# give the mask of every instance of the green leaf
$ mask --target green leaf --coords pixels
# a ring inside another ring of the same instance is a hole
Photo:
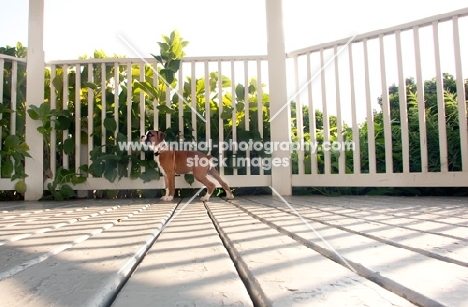
[[[168,114],[174,114],[176,111],[173,109],[165,105],[160,105],[156,107],[159,111],[161,115]]]
[[[120,160],[120,157],[114,154],[104,154],[100,156],[99,156],[97,160],[106,161],[106,162],[111,161],[116,161]]]
[[[242,84],[238,84],[236,87],[235,92],[236,92],[236,96],[237,100],[244,101],[245,95],[245,89],[243,85]]]
[[[15,112],[11,109],[4,106],[4,105],[0,103],[0,114],[3,113],[12,113]]]
[[[139,89],[146,93],[151,100],[155,100],[159,95],[158,93],[158,89],[153,86],[149,81],[142,82],[138,81],[135,81],[134,83],[134,87],[135,89]]]
[[[15,187],[15,190],[22,195],[24,195],[27,189],[27,187],[24,181],[22,180],[18,181],[17,181],[14,187]]]
[[[151,54],[158,62],[162,62],[163,60],[161,56],[157,55]]]
[[[73,138],[69,138],[65,140],[63,144],[63,150],[65,154],[69,155],[74,152],[75,147],[75,143]]]
[[[94,90],[98,90],[99,88],[95,83],[89,82],[84,82],[83,85],[83,87],[86,87]]]
[[[154,168],[147,168],[145,172],[141,173],[140,177],[143,181],[144,182],[148,182],[152,180],[159,180],[160,175],[159,174]]]
[[[114,118],[105,118],[104,121],[104,125],[105,129],[109,131],[114,132],[117,130],[117,123]]]
[[[54,200],[58,201],[62,201],[64,199],[62,193],[59,191],[53,191],[53,196]]]
[[[118,175],[117,170],[116,168],[107,168],[104,173],[103,176],[110,182],[114,182],[116,179]]]
[[[165,79],[167,83],[171,84],[174,80],[175,74],[173,73],[175,72],[170,69],[161,69],[160,71],[160,75]]]
[[[32,105],[27,111],[31,119],[36,120],[40,119],[39,118],[39,114],[37,108],[37,106]]]
[[[104,164],[99,162],[92,162],[90,166],[89,167],[89,172],[92,176],[96,177],[100,177],[103,175],[105,168]]]
[[[37,128],[37,132],[38,130],[41,134],[45,135],[49,134],[52,130],[52,128],[50,127],[45,127],[41,126]]]
[[[89,168],[87,164],[84,164],[80,166],[79,169],[80,170],[83,172],[88,173],[89,173]]]
[[[6,159],[3,163],[1,169],[1,173],[2,177],[7,178],[11,177],[11,175],[13,171],[14,167],[13,168],[13,163],[10,159]]]
[[[85,182],[86,182],[87,178],[83,176],[79,175],[75,175],[77,174],[73,175],[71,179],[71,183],[74,185],[81,184]]]
[[[59,130],[67,130],[70,128],[72,121],[70,117],[64,116],[58,116],[57,121],[57,123],[55,128]]]
[[[226,106],[224,106],[223,109],[223,111],[221,115],[220,114],[221,118],[221,119],[226,120],[231,119],[232,117],[233,108]]]
[[[185,181],[191,185],[192,185],[194,181],[194,177],[193,174],[185,174],[184,177]]]
[[[133,180],[139,178],[141,174],[141,171],[140,167],[132,167],[130,173],[130,178]]]
[[[76,195],[73,189],[69,186],[65,184],[61,186],[60,191],[64,199],[74,197]]]
[[[168,68],[174,72],[177,72],[179,69],[180,68],[180,64],[181,60],[179,59],[174,59],[176,60],[171,60],[169,64]]]
[[[14,135],[10,135],[5,138],[5,144],[4,149],[7,151],[15,151],[15,149],[20,143],[20,139],[18,136]]]
[[[20,144],[16,147],[17,152],[26,157],[31,157],[29,153],[26,151],[29,151],[29,146],[24,142]]]

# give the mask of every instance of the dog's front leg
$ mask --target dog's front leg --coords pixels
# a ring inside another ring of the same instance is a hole
[[[175,191],[175,173],[169,172],[170,173],[165,173],[164,176],[166,192],[165,197],[164,195],[161,199],[164,201],[172,201],[174,197]]]
[[[174,192],[171,193],[170,185],[171,187],[170,179],[168,176],[168,174],[164,174],[163,177],[164,177],[165,185],[165,195],[161,197],[161,200],[166,201],[172,201],[174,194]],[[171,176],[174,177],[176,176]],[[175,185],[174,183],[173,185]]]

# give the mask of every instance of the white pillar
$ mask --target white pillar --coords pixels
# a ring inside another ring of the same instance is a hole
[[[44,71],[45,65],[44,61],[43,40],[43,32],[44,0],[29,0],[29,15],[28,38],[27,73],[26,109],[31,105],[39,106],[44,100]],[[37,127],[41,125],[39,122],[31,119],[26,114],[26,142],[30,147],[29,153],[32,158],[26,158],[25,165],[25,173],[29,175],[25,180],[27,187],[27,191],[25,195],[25,200],[36,200],[43,196],[43,136],[37,131]]]
[[[268,54],[269,92],[270,100],[270,117],[277,116],[270,122],[271,136],[271,142],[289,142],[291,130],[290,125],[290,107],[289,105],[277,114],[277,113],[287,102],[286,63],[286,54],[285,50],[282,9],[282,0],[265,0],[266,8],[267,36],[268,44],[267,48]],[[272,167],[272,187],[280,194],[286,196],[292,194],[291,166],[286,167]],[[277,158],[282,159],[286,158],[290,159],[290,153],[287,151],[276,151],[271,154],[273,159]]]

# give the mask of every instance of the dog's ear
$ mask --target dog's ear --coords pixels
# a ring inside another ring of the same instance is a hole
[[[157,131],[159,140],[165,140],[166,136],[166,135],[165,133],[161,131]]]

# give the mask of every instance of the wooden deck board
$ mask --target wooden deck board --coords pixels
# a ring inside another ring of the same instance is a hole
[[[343,197],[297,196],[285,198],[295,212],[280,199],[267,196],[239,197],[229,202],[214,198],[206,205],[194,199],[181,214],[171,219],[178,201],[179,211],[188,198],[164,205],[155,200],[73,201],[64,202],[0,203],[0,280],[1,306],[96,306],[100,304],[122,306],[132,302],[137,306],[152,306],[155,298],[164,306],[195,304],[199,306],[216,306],[220,301],[232,306],[258,305],[283,306],[382,306],[386,305],[405,306],[468,306],[468,199],[461,197],[405,197],[349,196]],[[141,258],[141,262],[128,280],[122,274],[123,266],[127,272]],[[333,249],[352,266],[356,266],[358,275],[336,256]],[[236,285],[232,293],[222,287],[228,281]],[[169,220],[174,224],[165,228],[164,224]],[[143,292],[149,300],[141,299]]]

